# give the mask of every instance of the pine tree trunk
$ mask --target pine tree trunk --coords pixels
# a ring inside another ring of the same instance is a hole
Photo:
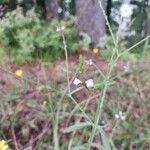
[[[94,47],[99,44],[100,40],[105,36],[106,32],[105,19],[103,15],[102,11],[98,2],[98,0],[76,0],[76,12],[78,20],[78,25],[81,32],[88,34],[88,36],[91,38],[91,42]],[[106,10],[106,8],[107,0],[100,0],[102,4],[103,9]]]
[[[58,18],[58,9],[59,5],[58,4],[58,0],[45,0],[45,4],[46,14],[47,21],[49,21],[53,18]]]
[[[149,11],[150,13],[150,8],[149,6],[146,10],[147,14],[147,18],[146,29],[146,35],[149,36],[150,36],[150,15]]]

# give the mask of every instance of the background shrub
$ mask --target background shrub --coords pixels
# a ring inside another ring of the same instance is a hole
[[[28,62],[32,61],[32,58],[40,58],[46,61],[49,60],[55,60],[56,58],[60,58],[64,56],[63,43],[62,36],[61,32],[56,31],[58,27],[63,26],[65,27],[63,31],[62,32],[64,35],[66,39],[68,52],[71,53],[75,52],[80,46],[80,40],[77,28],[75,26],[75,20],[72,16],[64,20],[58,21],[59,20],[54,20],[48,25],[35,14],[34,10],[30,10],[24,16],[22,10],[23,9],[19,8],[14,11],[8,13],[1,19],[0,28],[0,49],[1,53],[4,52],[9,56],[9,60],[11,60],[11,62],[16,62],[21,63]]]

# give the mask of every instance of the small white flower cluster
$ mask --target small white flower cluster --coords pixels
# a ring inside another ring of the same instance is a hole
[[[65,26],[59,26],[56,28],[56,32],[60,32],[65,29]]]
[[[129,3],[123,3],[120,9],[121,16],[124,18],[130,18],[133,13],[134,7],[134,6]]]
[[[119,28],[118,33],[119,33],[119,37],[121,37],[121,38],[134,36],[136,34],[135,31],[130,31],[130,26],[132,18],[132,16],[134,12],[134,10],[138,7],[135,5],[131,4],[131,0],[124,0],[121,6],[119,11],[120,17],[117,18],[117,23],[119,24]]]
[[[129,72],[131,70],[130,67],[129,63],[126,63],[128,64],[123,66],[124,72]]]
[[[90,59],[86,61],[86,64],[90,66],[93,65],[93,61],[94,60]]]
[[[119,111],[119,113],[117,114],[115,114],[115,118],[118,120],[123,120],[121,121],[125,120],[125,115],[121,112],[123,111]]]
[[[94,86],[94,82],[93,79],[87,79],[89,80],[85,81],[85,83],[88,88],[92,88]],[[82,81],[77,78],[75,78],[73,82],[73,84],[77,86],[78,85],[82,83]]]

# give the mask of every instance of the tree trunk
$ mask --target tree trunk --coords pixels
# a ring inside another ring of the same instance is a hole
[[[88,35],[91,39],[91,44],[95,47],[100,44],[100,42],[105,35],[106,33],[105,19],[104,17],[98,1],[99,0],[76,0],[76,12],[78,20],[78,25],[81,32],[88,34]],[[100,1],[102,4],[103,9],[106,10],[106,8],[107,0],[100,0]]]
[[[58,0],[45,0],[45,4],[46,14],[46,18],[49,22],[52,18],[58,18],[58,9],[59,7]]]
[[[150,36],[150,15],[149,11],[150,13],[150,8],[149,6],[146,10],[147,14],[147,18],[146,29],[146,35],[149,36]]]

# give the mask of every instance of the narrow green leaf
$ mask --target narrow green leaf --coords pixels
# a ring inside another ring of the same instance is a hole
[[[104,150],[111,150],[111,146],[109,140],[109,139],[106,134],[102,128],[103,127],[98,126],[98,128],[97,128],[100,133],[102,139]]]
[[[76,124],[69,127],[64,130],[64,133],[69,133],[74,131],[79,130],[83,128],[88,127],[92,125],[90,122],[79,122],[81,123],[76,123]]]

